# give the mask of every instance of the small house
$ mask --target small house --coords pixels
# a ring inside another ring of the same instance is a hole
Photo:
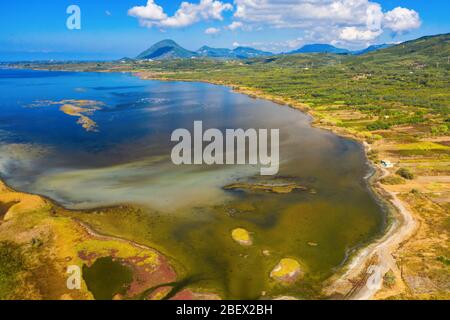
[[[384,168],[392,168],[395,166],[388,160],[381,160],[381,163]]]

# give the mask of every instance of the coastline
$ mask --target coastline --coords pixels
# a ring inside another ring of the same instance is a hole
[[[249,88],[244,88],[231,84],[213,81],[180,79],[174,78],[169,79],[158,76],[154,73],[149,77],[147,73],[135,72],[134,75],[146,80],[173,81],[201,82],[230,87],[234,92],[247,95],[252,98],[266,100],[301,111],[311,117],[310,126],[330,131],[338,136],[358,141],[362,146],[369,164],[374,170],[374,178],[368,177],[368,185],[381,202],[388,204],[387,218],[392,220],[383,234],[372,242],[356,250],[351,255],[340,270],[328,280],[324,290],[325,295],[332,297],[338,295],[350,300],[373,300],[382,287],[384,275],[391,270],[401,280],[401,273],[393,256],[401,244],[413,236],[417,224],[413,214],[406,204],[399,199],[396,194],[383,187],[380,181],[391,173],[369,159],[368,154],[371,150],[369,142],[360,136],[349,133],[335,126],[323,125],[315,120],[315,115],[312,109],[306,104],[275,97]]]
[[[394,255],[398,248],[407,240],[414,235],[417,225],[415,218],[405,203],[400,200],[395,193],[389,191],[383,188],[379,181],[389,175],[388,171],[376,166],[377,175],[372,182],[368,182],[370,187],[381,201],[388,204],[388,217],[390,220],[383,235],[367,245],[362,247],[353,254],[342,270],[332,277],[332,281],[325,289],[329,295],[338,294],[345,296],[345,299],[354,300],[368,300],[375,299],[378,292],[382,289],[384,276],[387,272],[392,271],[398,279],[402,278],[401,273],[395,260]]]
[[[384,234],[370,244],[355,251],[345,263],[342,269],[330,279],[331,284],[327,285],[326,292],[329,297],[338,294],[348,299],[372,299],[381,287],[383,275],[395,266],[395,260],[392,255],[398,249],[399,245],[411,236],[416,224],[412,213],[396,195],[384,188],[378,181],[387,175],[385,171],[382,175],[368,182],[370,187],[382,201],[390,204],[394,208],[387,213],[393,221]],[[370,150],[369,144],[363,137],[349,133],[335,126],[327,125],[317,121],[313,110],[305,104],[268,95],[249,88],[244,88],[230,84],[212,81],[192,80],[192,82],[202,82],[229,87],[235,92],[248,95],[253,98],[269,100],[277,104],[291,107],[307,114],[311,117],[311,126],[328,130],[339,136],[355,140],[362,144],[367,158]],[[377,278],[378,282],[369,286],[374,289],[369,289],[367,285],[370,279],[363,277],[366,281],[363,283],[357,280],[366,273],[369,266],[374,266],[380,270],[381,277]],[[130,72],[135,75],[147,80],[176,81],[190,81],[185,79],[171,79],[156,77],[154,73],[150,76],[142,73]],[[368,160],[371,165],[377,171],[383,171],[378,165]],[[378,256],[379,261],[373,262],[374,256]],[[356,285],[351,284],[356,281]]]

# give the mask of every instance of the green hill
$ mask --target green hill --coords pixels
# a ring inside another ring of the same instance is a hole
[[[361,50],[353,51],[352,54],[357,55],[363,55],[372,52],[388,48],[393,46],[393,44],[380,44],[376,45],[372,45],[366,48]]]
[[[155,44],[150,48],[138,55],[136,59],[143,60],[145,59],[158,60],[182,58],[191,58],[197,56],[196,53],[185,49],[172,40],[167,39],[159,42]]]
[[[390,62],[399,63],[405,62],[428,63],[447,63],[450,55],[450,33],[445,34],[434,36],[427,36],[414,40],[405,42],[385,49],[372,52],[362,57],[362,60],[373,60],[380,63]],[[358,62],[361,60],[354,60]]]

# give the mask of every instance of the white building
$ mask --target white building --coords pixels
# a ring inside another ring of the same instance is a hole
[[[388,160],[381,160],[381,163],[384,168],[392,168],[395,166]]]

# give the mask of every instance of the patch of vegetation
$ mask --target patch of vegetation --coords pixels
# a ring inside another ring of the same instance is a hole
[[[408,180],[412,180],[414,179],[414,175],[409,169],[405,168],[401,168],[396,171],[396,174],[403,178]]]
[[[440,161],[448,161],[445,159],[450,159],[450,151],[448,150],[436,150],[438,149],[430,150],[422,150],[416,149],[414,150],[391,150],[390,152],[400,157],[414,157],[432,159],[440,159]]]
[[[444,124],[437,126],[433,126],[431,129],[432,134],[435,135],[443,135],[448,133],[448,126]]]
[[[368,159],[374,162],[378,162],[379,158],[379,152],[375,150],[371,150],[367,152],[367,155]]]
[[[424,141],[426,142],[420,142],[396,145],[396,149],[399,150],[408,150],[413,151],[417,150],[422,151],[443,150],[450,150],[450,147],[440,144],[432,142],[428,142]]]
[[[391,128],[391,125],[384,121],[377,121],[372,123],[367,126],[367,129],[371,131],[383,130],[387,130]]]
[[[394,185],[405,184],[405,180],[400,177],[396,176],[388,176],[388,177],[381,179],[380,182],[385,185]]]
[[[436,258],[437,260],[438,261],[448,266],[450,266],[450,259],[447,258],[443,256],[440,256]]]
[[[24,271],[24,259],[20,250],[20,247],[11,242],[7,242],[3,241],[5,242],[0,242],[0,299],[6,299],[11,296],[18,282],[18,277],[20,272]]]
[[[395,274],[391,271],[393,270],[390,270],[384,275],[383,280],[383,285],[388,288],[390,288],[394,287],[395,283],[396,283],[396,279]]]

